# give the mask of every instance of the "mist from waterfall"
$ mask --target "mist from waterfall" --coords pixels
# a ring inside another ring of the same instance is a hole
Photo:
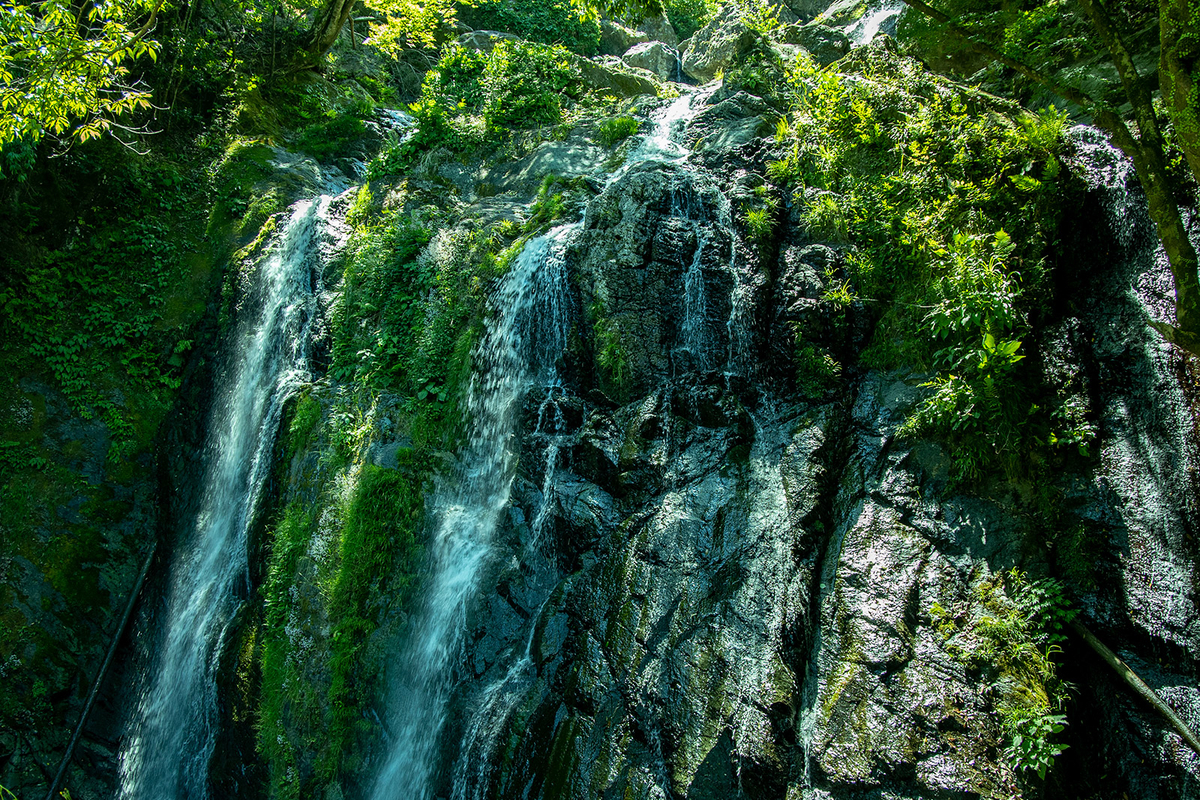
[[[218,733],[217,672],[224,642],[249,587],[247,540],[251,522],[263,482],[271,467],[271,455],[284,402],[309,379],[309,339],[317,308],[322,263],[345,242],[344,231],[334,212],[334,197],[324,195],[295,204],[279,236],[250,271],[251,289],[230,340],[232,346],[217,380],[208,426],[207,457],[198,513],[172,557],[163,618],[147,664],[141,669],[139,697],[119,757],[119,796],[127,800],[203,799],[209,795],[208,766]]]

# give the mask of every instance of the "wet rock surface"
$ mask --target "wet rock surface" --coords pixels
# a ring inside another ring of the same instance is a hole
[[[662,80],[676,80],[680,77],[679,54],[674,48],[659,41],[654,41],[634,45],[622,56],[622,60],[626,65],[637,68],[649,70]]]
[[[742,20],[737,8],[730,5],[691,37],[682,56],[683,71],[689,76],[702,84],[712,80],[717,74],[733,64],[736,59],[746,54],[755,42],[755,34]]]
[[[956,650],[936,608],[970,621],[987,614],[982,588],[1014,568],[1032,576],[1089,574],[1081,600],[1083,618],[1192,724],[1199,722],[1194,517],[1196,441],[1187,367],[1149,333],[1145,318],[1170,311],[1147,227],[1124,239],[1075,221],[1074,259],[1095,265],[1100,250],[1123,253],[1107,270],[1080,270],[1077,305],[1038,342],[1040,361],[1100,411],[1100,455],[1078,461],[1049,487],[1021,486],[998,475],[969,490],[954,487],[948,454],[935,442],[901,437],[897,431],[921,397],[922,376],[857,369],[832,395],[809,402],[794,400],[775,373],[795,331],[854,353],[864,340],[852,318],[835,324],[822,294],[844,255],[837,247],[812,243],[795,221],[788,223],[770,271],[758,272],[725,215],[742,189],[732,149],[703,163],[642,163],[627,170],[590,202],[568,265],[584,316],[578,364],[562,402],[573,409],[553,439],[525,434],[512,512],[500,534],[512,559],[495,564],[471,619],[466,660],[443,750],[443,790],[456,797],[896,798],[1050,796],[1187,798],[1200,773],[1200,759],[1079,642],[1063,643],[1077,691],[1067,711],[1069,749],[1045,786],[1010,766],[997,706],[1004,682]],[[694,263],[703,280],[705,356],[688,336],[687,276]],[[626,355],[624,380],[605,379],[601,353],[614,339]],[[692,131],[754,114],[749,100],[734,101],[729,114],[692,120]],[[757,356],[744,373],[726,354],[740,336]],[[1096,189],[1079,221],[1102,214],[1115,189]],[[1040,490],[1060,498],[1049,521],[1037,499]],[[540,517],[545,531],[533,547],[531,521]],[[753,308],[737,313],[738,286]]]

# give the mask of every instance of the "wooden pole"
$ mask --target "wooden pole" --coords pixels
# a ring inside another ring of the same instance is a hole
[[[1141,696],[1162,715],[1166,718],[1191,748],[1200,754],[1200,739],[1166,703],[1124,662],[1118,657],[1078,621],[1071,621],[1071,628]]]
[[[101,686],[113,659],[118,645],[122,638],[130,620],[135,603],[139,595],[152,562],[157,546],[155,542],[145,560],[134,588],[129,598],[119,627],[108,649],[105,659],[89,693],[86,703],[58,770],[49,787],[46,800],[53,800],[65,774]]]

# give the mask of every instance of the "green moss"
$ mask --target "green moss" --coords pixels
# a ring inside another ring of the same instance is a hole
[[[422,486],[428,463],[408,450],[399,455],[400,469],[392,470],[364,465],[343,526],[340,545],[340,566],[334,582],[330,608],[334,623],[331,654],[331,679],[328,702],[331,712],[328,741],[317,764],[319,774],[326,779],[333,779],[341,770],[357,768],[356,756],[376,733],[360,711],[374,697],[383,665],[369,660],[366,655],[367,641],[387,611],[404,608],[415,588],[422,551],[420,540],[424,509]]]
[[[329,161],[336,156],[345,155],[351,146],[365,138],[369,134],[361,117],[345,114],[336,114],[330,118],[322,120],[304,127],[298,133],[295,144],[296,148],[324,162]]]
[[[308,546],[313,520],[300,504],[295,502],[288,506],[270,538],[267,578],[262,588],[264,611],[261,657],[262,688],[259,709],[258,747],[267,765],[271,797],[295,798],[300,796],[299,763],[306,733],[312,734],[321,727],[323,709],[304,671],[299,639],[303,633],[292,618],[300,616],[295,600],[298,562]]]
[[[612,317],[605,316],[603,305],[595,302],[590,310],[593,320],[593,333],[595,344],[595,354],[601,390],[612,395],[614,399],[620,402],[628,400],[631,390],[631,376],[628,350],[625,343],[625,337],[620,322]]]
[[[306,448],[313,430],[320,420],[322,412],[320,403],[309,393],[305,393],[297,402],[288,426],[286,442],[284,449],[285,458],[289,460]]]
[[[1051,579],[1032,581],[1015,569],[1007,573],[986,576],[973,586],[973,609],[954,614],[936,604],[929,613],[951,656],[978,672],[989,687],[1001,720],[1001,733],[1008,745],[1004,753],[1014,768],[1037,771],[1041,778],[1064,747],[1053,742],[1052,737],[1062,730],[1066,718],[1055,713],[1065,701],[1070,687],[1059,680],[1054,656],[1065,639],[1062,629],[1076,614],[1070,608],[1060,583]]]
[[[253,199],[255,187],[271,175],[273,151],[265,142],[251,139],[236,139],[227,148],[223,157],[214,167],[211,179],[214,198],[209,217],[209,231],[215,235],[245,215]]]

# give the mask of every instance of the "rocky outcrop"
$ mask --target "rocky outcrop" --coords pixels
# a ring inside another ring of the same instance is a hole
[[[605,61],[582,58],[576,58],[583,84],[589,90],[618,97],[632,97],[648,94],[653,95],[657,93],[658,85],[653,72],[627,66],[615,59]]]
[[[677,80],[680,76],[680,61],[678,52],[671,47],[658,41],[635,44],[622,57],[623,63],[633,68],[644,69],[652,73],[662,80]]]
[[[736,5],[727,7],[710,22],[694,34],[682,56],[682,65],[685,73],[700,83],[706,83],[730,66],[740,57],[746,54],[757,40],[757,36],[742,20]]]
[[[604,55],[620,56],[626,52],[634,45],[650,41],[652,36],[644,32],[632,29],[613,21],[605,19],[600,21],[601,33],[600,53]]]
[[[1031,576],[1090,571],[1079,596],[1085,615],[1188,718],[1199,718],[1196,548],[1189,509],[1195,492],[1196,441],[1177,356],[1150,336],[1144,315],[1168,309],[1169,277],[1137,238],[1122,245],[1121,267],[1078,272],[1077,311],[1049,328],[1038,356],[1063,386],[1085,384],[1103,427],[1100,459],[1078,462],[1048,487],[1026,487],[997,476],[968,491],[950,480],[950,455],[935,441],[901,436],[899,428],[922,396],[922,375],[855,368],[834,391],[803,401],[788,387],[789,339],[796,331],[861,365],[861,308],[839,321],[824,295],[844,253],[809,240],[802,226],[788,222],[769,270],[731,225],[729,210],[745,196],[744,146],[707,153],[704,164],[635,164],[591,201],[568,262],[581,316],[580,339],[568,359],[571,378],[556,401],[555,447],[542,435],[524,436],[514,502],[501,532],[514,559],[497,565],[472,618],[466,670],[446,746],[447,774],[464,797],[906,798],[1039,796],[1040,783],[1007,760],[997,703],[1025,684],[971,656],[980,643],[972,622],[994,614],[994,587],[1014,569]],[[1058,780],[1096,789],[1103,773],[1144,797],[1184,799],[1200,760],[1077,644],[1068,641],[1066,659],[1080,670]],[[693,136],[721,125],[720,103],[732,103],[729,120],[746,119],[755,103],[748,97],[713,103],[692,122]],[[1112,236],[1082,224],[1075,257],[1093,262],[1093,248],[1116,247]],[[1037,491],[1063,498],[1047,542]],[[743,372],[730,355],[743,339],[757,359]],[[549,412],[530,401],[527,431]],[[1106,554],[1080,564],[1079,542]],[[1145,656],[1145,644],[1174,658],[1160,665]],[[531,546],[535,517],[550,537]],[[703,304],[688,298],[693,285],[702,286]],[[1139,270],[1149,270],[1138,289],[1128,289]]]
[[[798,45],[804,48],[820,66],[825,66],[841,58],[850,51],[850,40],[843,32],[820,23],[813,23],[805,25],[788,25],[781,28],[776,34],[783,43]]]
[[[483,52],[489,52],[501,41],[520,41],[520,38],[512,34],[495,31],[483,30],[475,30],[463,34],[458,37],[457,42],[462,47]]]
[[[679,44],[679,37],[664,11],[656,16],[647,16],[638,27],[653,41],[657,41],[675,49]]]

